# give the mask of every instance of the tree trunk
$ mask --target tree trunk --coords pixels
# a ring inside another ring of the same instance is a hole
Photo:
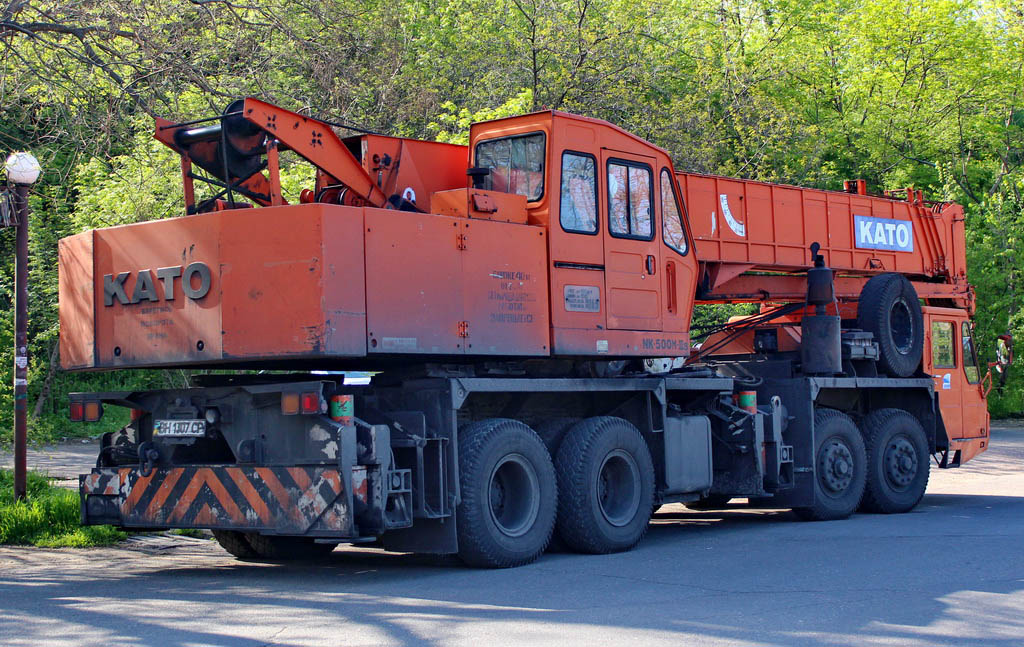
[[[56,367],[59,354],[59,341],[55,341],[50,356],[46,376],[34,409],[33,418],[37,419],[41,416],[44,405],[49,396],[53,377],[56,371]]]

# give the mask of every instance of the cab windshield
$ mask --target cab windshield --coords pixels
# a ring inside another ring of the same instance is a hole
[[[487,168],[491,171],[484,181],[484,189],[523,195],[531,202],[538,200],[543,196],[544,188],[545,152],[545,135],[541,133],[525,134],[483,141],[477,144],[475,151],[475,165],[479,168]]]

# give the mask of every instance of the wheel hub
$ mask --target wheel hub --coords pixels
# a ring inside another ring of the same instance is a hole
[[[902,355],[906,355],[910,353],[913,347],[914,333],[914,320],[909,306],[905,299],[901,297],[893,302],[889,314],[889,326],[895,350]]]
[[[640,505],[640,475],[639,468],[634,458],[626,451],[616,448],[607,455],[601,465],[595,485],[597,502],[605,519],[612,525],[621,527],[630,523],[635,517]]]
[[[853,480],[853,458],[852,453],[848,446],[840,440],[832,438],[822,447],[819,457],[818,472],[822,485],[830,492],[838,494],[843,492],[849,487]]]
[[[884,455],[884,466],[886,478],[895,489],[907,489],[915,479],[918,469],[918,459],[913,445],[907,437],[901,435],[895,437],[887,444]]]
[[[508,454],[500,459],[492,470],[488,485],[488,509],[491,519],[500,532],[510,537],[518,537],[527,533],[533,526],[538,516],[540,507],[540,497],[539,478],[533,465],[522,454]]]

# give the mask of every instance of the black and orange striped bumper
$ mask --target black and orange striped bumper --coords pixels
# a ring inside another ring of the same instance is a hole
[[[339,537],[350,537],[353,533],[352,504],[352,487],[347,487],[337,468],[296,466],[285,467],[188,466],[154,469],[144,477],[138,468],[98,468],[80,478],[83,524],[109,524],[140,528],[164,528],[173,527],[246,530],[271,533]]]

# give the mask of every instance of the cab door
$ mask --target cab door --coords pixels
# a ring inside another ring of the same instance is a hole
[[[963,438],[983,437],[987,434],[988,422],[987,406],[981,382],[982,375],[980,366],[977,361],[970,322],[965,318],[959,322],[961,336],[962,362],[964,379],[965,383],[961,396],[963,427]]]
[[[654,195],[654,158],[605,149],[602,153],[602,166],[606,184],[604,219],[607,225],[603,230],[608,329],[662,331],[662,306],[657,273],[661,263]]]
[[[961,406],[962,392],[964,388],[965,376],[959,367],[958,357],[959,335],[959,321],[954,317],[929,314],[928,338],[929,364],[927,369],[935,381],[935,388],[938,398],[940,411],[949,440],[964,438],[963,416]]]

